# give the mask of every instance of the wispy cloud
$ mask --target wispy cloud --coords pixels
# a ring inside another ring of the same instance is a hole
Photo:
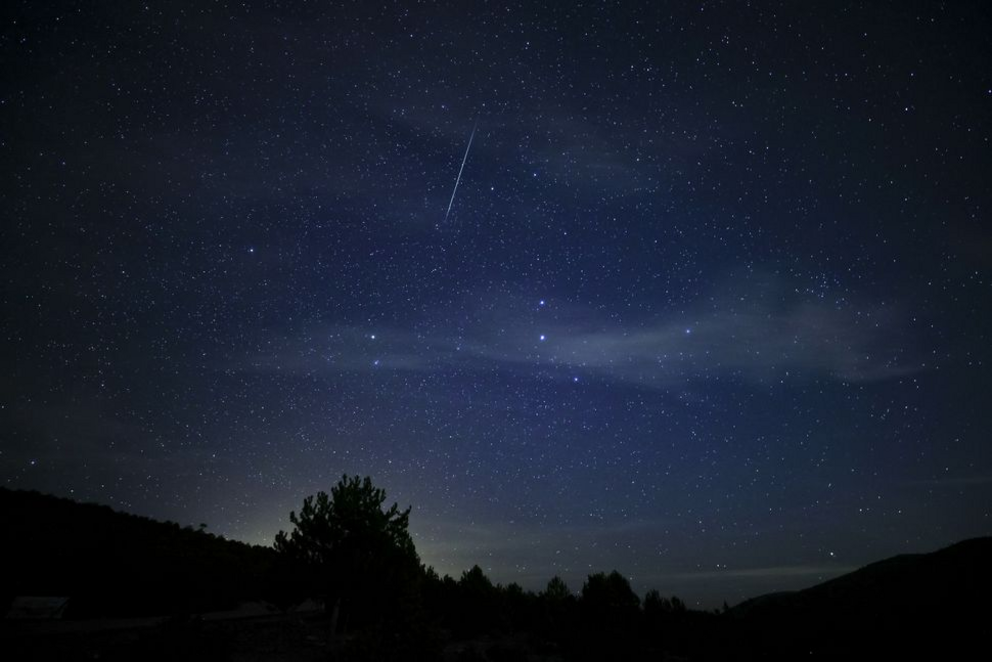
[[[822,565],[785,565],[779,566],[680,572],[643,576],[642,580],[669,581],[708,581],[716,579],[744,578],[751,579],[766,579],[816,577],[833,577],[856,570],[858,566]]]
[[[662,386],[716,376],[734,376],[756,381],[781,378],[798,373],[814,374],[846,381],[875,381],[917,372],[917,366],[904,363],[902,347],[892,345],[895,322],[885,309],[839,310],[826,305],[805,303],[777,311],[761,305],[742,310],[717,309],[707,313],[680,316],[632,329],[618,326],[596,330],[578,330],[551,325],[543,334],[547,348],[535,353],[523,350],[533,339],[517,338],[517,347],[488,344],[485,355],[507,361],[556,363],[594,371],[620,379]]]
[[[570,376],[589,375],[656,388],[670,388],[714,378],[763,383],[795,377],[812,377],[852,382],[869,382],[901,377],[922,370],[896,307],[864,301],[855,303],[800,297],[774,281],[742,288],[733,286],[694,309],[622,323],[603,311],[558,303],[553,312],[535,314],[532,303],[511,302],[498,306],[499,316],[473,315],[474,325],[463,325],[459,336],[417,333],[400,328],[377,329],[330,325],[295,336],[266,340],[258,352],[238,363],[240,369],[309,374],[383,370],[434,371],[457,369],[557,370]]]

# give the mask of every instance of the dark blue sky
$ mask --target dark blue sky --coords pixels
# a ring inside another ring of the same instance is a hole
[[[422,559],[455,576],[476,562],[496,580],[537,588],[558,573],[576,590],[589,572],[618,568],[642,591],[650,586],[707,607],[772,590],[805,586],[884,556],[932,549],[992,530],[992,379],[989,375],[992,289],[991,20],[985,2],[579,3],[540,9],[529,3],[7,3],[2,10],[0,110],[2,345],[0,481],[9,487],[36,489],[182,523],[206,522],[215,533],[267,545],[307,494],[329,489],[343,473],[369,475],[402,505],[412,505],[411,526]]]

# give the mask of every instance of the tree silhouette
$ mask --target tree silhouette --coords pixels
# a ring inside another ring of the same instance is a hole
[[[569,636],[569,630],[573,627],[574,613],[577,600],[563,579],[556,575],[548,582],[544,591],[540,594],[541,614],[540,628],[545,635],[558,641],[564,641]]]
[[[621,660],[632,659],[634,647],[634,637],[640,614],[640,600],[633,591],[628,580],[617,571],[608,574],[600,573],[589,575],[581,591],[580,603],[582,618],[582,658],[587,659],[602,659]]]
[[[542,595],[548,600],[555,601],[565,601],[574,598],[574,597],[567,585],[558,575],[555,575],[548,583]]]
[[[396,503],[387,509],[382,508],[386,498],[384,490],[373,486],[371,479],[345,476],[331,490],[331,495],[323,492],[305,498],[300,513],[290,512],[290,520],[295,528],[289,533],[279,531],[274,546],[277,552],[299,569],[312,585],[311,594],[323,598],[332,615],[332,632],[337,629],[339,614],[357,629],[389,618],[417,598],[420,570],[419,559],[407,529],[410,509],[401,511]]]
[[[458,582],[459,614],[457,618],[457,631],[467,636],[478,636],[500,628],[499,609],[500,595],[498,590],[477,564],[470,569],[464,572]]]
[[[629,581],[618,572],[614,570],[608,575],[601,573],[590,575],[582,589],[582,602],[585,607],[597,616],[605,617],[614,617],[623,622],[636,617],[641,602],[631,588]]]

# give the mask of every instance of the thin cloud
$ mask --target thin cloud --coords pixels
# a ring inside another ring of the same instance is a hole
[[[895,307],[867,302],[838,304],[824,299],[805,300],[791,294],[775,281],[742,289],[728,287],[727,295],[707,299],[707,307],[620,325],[598,310],[560,307],[555,316],[535,319],[526,305],[511,303],[499,307],[502,312],[499,324],[479,320],[456,337],[412,333],[401,328],[374,330],[358,327],[330,326],[293,337],[267,340],[263,350],[239,362],[238,369],[291,374],[309,374],[380,371],[511,370],[516,371],[558,369],[569,375],[588,374],[654,388],[672,388],[713,378],[769,383],[800,376],[851,382],[872,382],[903,377],[923,370]]]
[[[807,565],[784,565],[767,567],[694,571],[642,576],[641,580],[665,582],[684,581],[708,581],[716,579],[740,578],[757,579],[773,579],[797,577],[832,577],[858,570],[857,566]]]

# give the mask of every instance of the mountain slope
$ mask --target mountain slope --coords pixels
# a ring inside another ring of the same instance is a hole
[[[83,504],[34,492],[0,489],[0,519],[4,529],[6,562],[0,566],[1,599],[7,602],[15,595],[58,595],[71,597],[68,616],[129,616],[226,607],[241,599],[259,595],[273,554],[272,550],[232,541],[186,527],[119,512],[105,506]]]
[[[764,611],[818,612],[836,612],[864,617],[876,617],[939,605],[949,608],[987,599],[992,582],[992,537],[966,540],[932,553],[900,555],[870,564],[855,571],[800,591],[765,595],[743,602],[732,610],[739,615],[757,615]]]
[[[978,640],[990,616],[989,599],[992,586],[992,537],[967,540],[931,553],[901,555],[870,564],[856,571],[801,591],[760,596],[737,606],[730,612],[743,636],[752,639],[759,648],[795,653],[799,651],[871,651],[887,655],[897,651],[913,654],[925,651],[936,653],[965,648]]]

